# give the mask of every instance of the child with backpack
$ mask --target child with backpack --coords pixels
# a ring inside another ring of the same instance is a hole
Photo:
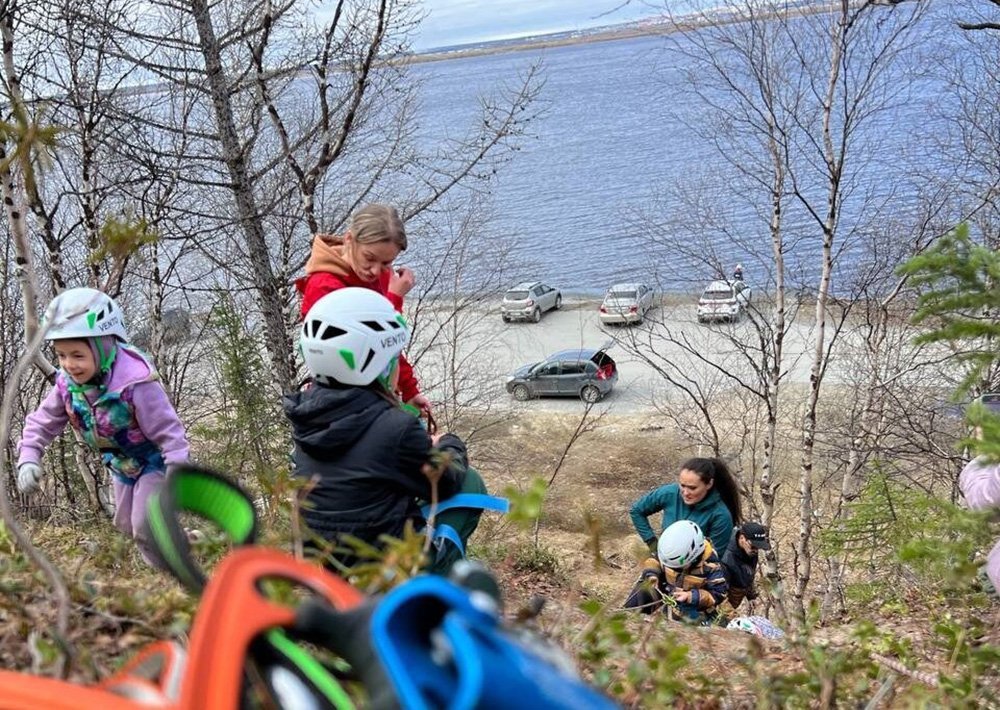
[[[625,608],[636,609],[648,614],[660,609],[675,620],[686,620],[698,623],[711,623],[717,618],[717,608],[727,597],[728,587],[719,558],[697,524],[688,520],[680,520],[667,527],[658,540],[656,556],[643,561],[640,577],[624,604]]]
[[[301,516],[313,532],[334,545],[333,562],[348,568],[358,561],[343,541],[348,535],[376,547],[383,547],[381,536],[401,537],[408,520],[419,530],[427,523],[418,501],[432,500],[432,478],[437,478],[437,495],[440,502],[458,493],[486,493],[481,477],[468,466],[465,443],[452,433],[432,436],[394,394],[400,356],[410,337],[406,322],[386,298],[369,289],[347,287],[321,297],[305,317],[300,338],[301,351],[313,384],[284,398],[284,410],[292,424],[296,474],[310,483]],[[480,510],[452,509],[437,517],[438,528],[446,522],[463,548],[479,521]],[[445,572],[462,554],[444,545],[437,547],[431,570]],[[431,466],[434,451],[450,455],[451,461],[438,478]]]
[[[35,411],[27,416],[18,448],[18,490],[27,495],[38,489],[44,472],[40,464],[44,451],[69,423],[90,448],[100,453],[104,464],[111,474],[115,501],[114,526],[135,540],[145,562],[156,565],[145,529],[147,499],[161,486],[169,466],[187,461],[190,452],[184,428],[152,364],[142,352],[129,345],[121,309],[112,298],[93,288],[74,288],[59,294],[47,308],[42,324],[58,358],[59,367],[52,390]]]

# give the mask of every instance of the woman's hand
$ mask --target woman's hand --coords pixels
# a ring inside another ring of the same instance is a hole
[[[691,601],[692,593],[687,590],[675,590],[673,593],[673,597],[677,602],[682,603],[688,603]]]
[[[406,402],[407,404],[420,410],[425,413],[431,412],[431,403],[427,396],[422,393],[421,392]]]
[[[440,479],[444,473],[445,467],[436,467],[428,463],[424,463],[421,470],[423,474],[432,484],[436,484]]]
[[[415,274],[410,268],[406,267],[393,268],[391,275],[388,288],[390,292],[402,298],[412,289],[415,284]]]

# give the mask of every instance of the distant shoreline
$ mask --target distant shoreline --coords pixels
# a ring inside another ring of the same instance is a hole
[[[664,35],[693,30],[703,27],[742,22],[743,18],[723,15],[713,16],[703,14],[671,19],[650,20],[645,23],[633,23],[569,35],[561,33],[526,38],[522,41],[499,42],[482,45],[416,54],[394,60],[409,64],[419,64],[488,55],[518,52],[556,47],[630,39],[640,37]],[[840,3],[832,0],[827,4],[810,4],[791,7],[783,13],[772,13],[772,17],[799,15],[813,15],[834,11]],[[849,0],[851,6],[863,0]]]
[[[654,26],[615,28],[581,35],[529,38],[524,41],[482,46],[475,46],[463,49],[417,54],[407,57],[405,62],[415,64],[495,54],[509,53],[579,44],[611,41],[646,36],[662,35],[674,30],[660,23]]]

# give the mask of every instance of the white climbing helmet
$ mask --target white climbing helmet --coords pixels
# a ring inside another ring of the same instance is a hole
[[[660,562],[665,566],[675,569],[680,569],[686,567],[701,557],[706,547],[705,537],[700,527],[694,522],[687,520],[680,520],[667,527],[660,536],[657,547],[657,555]]]
[[[67,290],[56,296],[48,306],[42,320],[42,326],[49,326],[45,334],[46,340],[78,339],[97,338],[104,336],[115,336],[124,341],[128,339],[122,311],[114,299],[96,289],[82,287]]]
[[[322,297],[308,311],[302,326],[300,345],[307,371],[318,381],[330,380],[347,385],[366,386],[387,373],[408,342],[409,332],[404,318],[396,312],[388,299],[368,288],[342,288]]]

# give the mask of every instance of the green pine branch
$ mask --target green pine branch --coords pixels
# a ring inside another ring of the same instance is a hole
[[[919,295],[912,323],[925,325],[926,330],[914,340],[919,344],[947,343],[956,351],[955,360],[967,371],[956,392],[956,400],[974,398],[990,387],[1000,364],[1000,251],[972,239],[968,225],[963,223],[924,252],[913,257],[898,269],[898,273],[909,278]],[[993,459],[1000,459],[1000,416],[979,405],[968,408],[967,417],[976,434],[963,442],[975,452]]]

